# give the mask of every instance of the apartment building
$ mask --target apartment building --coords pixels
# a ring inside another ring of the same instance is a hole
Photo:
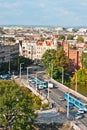
[[[6,62],[8,62],[10,60],[11,61],[18,56],[19,56],[19,45],[20,44],[16,43],[12,45],[8,45],[0,44],[0,64]]]
[[[36,58],[40,60],[42,59],[42,55],[44,54],[46,50],[51,49],[55,49],[56,51],[58,47],[57,40],[58,39],[52,39],[54,40],[49,40],[41,41],[37,41],[36,46]]]
[[[44,40],[46,41],[37,40],[37,42],[33,42],[27,41],[26,40],[21,42],[20,44],[19,42],[20,48],[19,47],[20,53],[20,55],[26,57],[30,59],[37,60],[41,60],[42,59],[42,55],[44,54],[47,49],[56,49],[57,51],[57,45],[58,47],[57,43],[57,39],[53,39],[51,40]]]
[[[35,60],[36,58],[36,44],[33,40],[33,42],[31,42],[28,40],[22,40],[24,41],[19,41],[19,48],[20,56],[23,56],[30,59]]]

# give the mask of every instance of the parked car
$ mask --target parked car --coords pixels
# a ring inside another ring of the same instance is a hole
[[[81,119],[85,116],[82,114],[78,113],[75,115],[75,119]]]
[[[12,79],[10,74],[2,74],[1,76],[0,74],[0,79],[5,80],[11,80]]]
[[[58,100],[62,101],[66,100],[62,97],[58,97]]]
[[[39,89],[44,89],[43,85],[39,85],[38,88]]]
[[[79,109],[78,112],[78,113],[83,114],[85,113],[83,109]]]

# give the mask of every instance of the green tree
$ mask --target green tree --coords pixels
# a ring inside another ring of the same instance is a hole
[[[82,53],[81,60],[82,64],[82,68],[83,68],[87,69],[87,53],[83,52]]]
[[[49,76],[53,76],[51,77],[57,80],[61,79],[59,80],[63,79],[61,77],[63,69],[65,74],[65,72],[68,73],[69,73],[69,59],[66,55],[64,50],[62,49],[64,48],[60,48],[60,49],[56,51],[57,50],[48,50],[44,53],[42,58],[42,62],[47,69],[47,74],[49,74]]]
[[[78,42],[82,42],[80,43],[84,42],[84,38],[82,36],[78,36],[77,41]]]
[[[34,112],[35,107],[34,108],[35,101],[39,104],[40,104],[40,102],[39,98],[35,100],[34,97],[30,91],[29,90],[29,89],[22,87],[20,87],[17,85],[12,81],[0,81],[0,127],[2,127],[6,129],[7,130],[7,128],[10,128],[12,130],[30,130],[32,129],[32,125],[36,116],[36,114]],[[36,108],[37,106],[35,104]]]
[[[53,49],[49,50],[51,49],[47,50],[46,51],[43,55],[42,58],[42,62],[43,64],[46,68],[50,66],[48,65],[53,62],[51,61],[54,60],[56,57],[56,50]]]
[[[70,69],[68,68],[69,66],[69,59],[66,55],[65,52],[61,46],[60,51],[59,49],[56,53],[56,59],[54,61],[54,66],[56,67],[60,66],[58,67],[62,67],[66,70]]]
[[[73,35],[69,34],[67,37],[67,40],[73,40]]]
[[[71,79],[71,83],[75,84],[76,82],[79,84],[86,83],[87,81],[87,69],[82,69],[77,71],[76,71],[72,78]],[[76,80],[76,75],[77,77],[77,82]]]
[[[65,40],[65,36],[61,34],[61,35],[58,36],[58,40]]]
[[[61,49],[57,51],[56,54],[56,59],[54,59],[53,64],[54,68],[53,66],[54,70],[53,68],[53,75],[54,79],[58,80],[58,81],[62,79],[61,76],[62,78],[62,68],[64,72],[65,73],[69,73],[69,59],[66,55],[64,50],[62,49],[64,48],[59,48]]]
[[[16,70],[14,71],[19,71],[20,63],[24,63],[22,66],[23,70],[24,69],[28,66],[32,64],[33,62],[31,59],[20,56],[19,56],[15,58],[11,61],[10,62],[10,70],[12,71]],[[0,67],[0,73],[4,73],[3,72],[7,73],[9,68],[9,62],[4,62],[6,63],[2,63]]]

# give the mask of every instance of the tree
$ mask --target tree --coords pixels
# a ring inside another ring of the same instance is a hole
[[[11,72],[14,71],[19,71],[20,63],[24,63],[22,66],[24,70],[27,66],[28,66],[32,64],[33,63],[31,59],[20,56],[19,56],[15,58],[11,61],[10,62],[10,68]],[[9,66],[9,62],[4,62],[6,63],[2,63],[0,67],[0,73],[4,73],[3,72],[7,73],[8,71]]]
[[[64,71],[64,72],[68,73],[69,71],[69,60],[65,53],[66,52],[62,49],[64,48],[60,48],[60,50],[55,51],[57,50],[48,50],[44,53],[42,58],[42,62],[47,69],[47,75],[48,73],[50,77],[51,75],[54,79],[58,80],[59,78],[61,80],[62,79],[61,76],[63,69]]]
[[[61,34],[61,35],[58,36],[58,40],[65,40],[65,36]]]
[[[82,42],[80,43],[84,42],[84,38],[82,36],[78,36],[77,41],[78,42]]]
[[[76,71],[72,78],[71,79],[71,83],[74,83],[75,85],[76,81],[78,84],[85,83],[87,82],[87,69],[82,69],[77,71]],[[76,80],[76,74],[77,76],[77,81]]]
[[[66,70],[70,69],[68,68],[69,66],[69,59],[66,55],[65,52],[61,46],[60,51],[59,49],[56,53],[56,59],[54,61],[54,66],[56,67],[60,66],[58,67],[62,67]]]
[[[49,67],[49,63],[52,63],[52,59],[53,61],[56,57],[56,50],[52,49],[53,50],[48,49],[50,50],[45,50],[47,51],[43,54],[42,58],[42,62],[45,67]]]
[[[82,64],[82,68],[83,68],[87,69],[87,53],[83,52],[82,53],[81,60]]]
[[[29,89],[22,87],[20,87],[17,85],[12,81],[0,81],[0,127],[2,127],[6,129],[7,130],[7,128],[15,130],[30,130],[32,129],[32,125],[36,116],[36,114],[34,112],[35,106],[34,108],[35,101],[39,102],[39,108],[40,106],[40,101],[38,97],[38,100],[35,100],[33,95],[32,94],[29,90]]]
[[[73,35],[69,34],[67,37],[67,40],[73,40]]]
[[[66,55],[64,50],[62,49],[64,48],[59,48],[61,49],[57,51],[56,54],[56,59],[54,59],[53,64],[54,68],[53,66],[53,75],[54,79],[58,80],[59,82],[62,78],[62,72],[63,70],[65,75],[65,73],[69,73],[69,59]],[[66,79],[65,78],[65,80],[66,80]]]

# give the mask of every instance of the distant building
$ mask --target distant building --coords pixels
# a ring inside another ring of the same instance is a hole
[[[20,44],[19,42],[20,46],[19,44],[20,48],[20,55],[28,58],[34,60],[41,60],[42,59],[42,55],[44,54],[46,50],[51,49],[56,49],[57,51],[57,39],[52,39],[54,40],[47,40],[43,41],[39,40],[36,42],[22,41]]]
[[[82,54],[82,50],[75,49],[71,49],[69,48],[69,44],[68,43],[64,41],[63,43],[63,47],[66,54],[70,60],[70,67],[71,71],[74,71],[76,69],[82,68],[81,59]]]
[[[19,44],[17,43],[13,45],[0,45],[0,64],[5,62],[9,62],[9,59],[11,61],[15,58],[19,56]]]

